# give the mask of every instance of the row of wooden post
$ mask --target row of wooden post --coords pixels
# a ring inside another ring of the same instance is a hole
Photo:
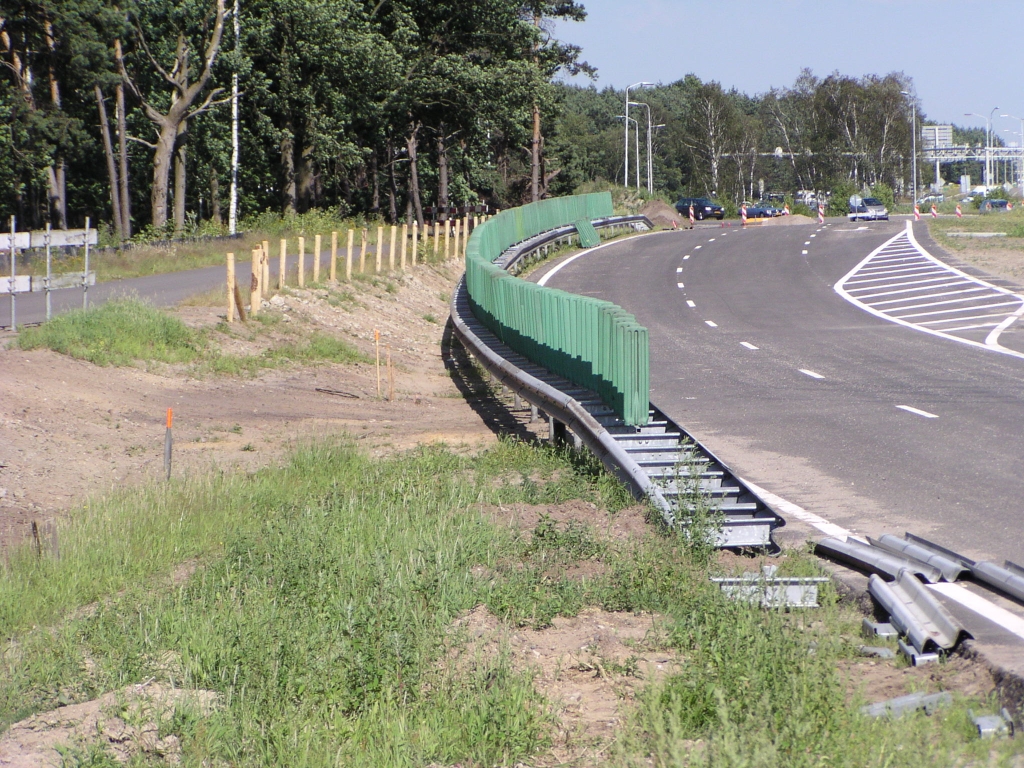
[[[436,259],[440,252],[445,260],[464,257],[469,233],[490,216],[467,216],[459,220],[433,223],[433,254]],[[270,279],[269,269],[270,257],[269,241],[262,241],[261,245],[252,251],[252,277],[250,285],[250,315],[257,316],[264,293],[269,293]],[[420,249],[420,235],[418,223],[414,221],[411,225],[402,223],[398,268],[404,272],[408,265],[417,266]],[[235,253],[228,252],[227,257],[227,274],[228,322],[233,322],[237,313],[242,321],[246,319],[241,292],[235,281]],[[305,287],[306,261],[305,237],[298,237],[297,287]],[[346,282],[352,279],[355,229],[348,229],[347,246],[344,268]],[[314,250],[312,268],[312,283],[320,283],[320,259],[323,238],[319,234],[314,237]],[[286,287],[287,239],[280,239],[278,289]],[[337,283],[338,232],[331,232],[331,251],[329,277],[331,283]],[[381,273],[383,266],[384,225],[377,227],[375,255],[375,273]],[[399,229],[398,225],[391,225],[388,255],[388,272],[396,269],[396,239]],[[358,271],[365,274],[369,229],[362,228],[358,260]],[[424,247],[429,249],[431,232],[429,226],[424,226]],[[411,258],[408,258],[411,228]],[[440,246],[443,231],[443,252]]]

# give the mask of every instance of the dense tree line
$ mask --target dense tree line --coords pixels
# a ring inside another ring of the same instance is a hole
[[[501,208],[553,194],[566,194],[594,181],[623,183],[622,91],[560,84],[557,73],[592,72],[576,48],[549,36],[551,20],[585,18],[582,4],[562,0],[243,0],[239,14],[231,0],[0,0],[0,216],[17,215],[23,227],[80,226],[87,214],[125,239],[142,230],[181,231],[202,221],[224,222],[231,183],[231,91],[236,78],[239,91],[240,211],[302,212],[315,207],[422,222],[426,206],[488,202]],[[791,87],[751,96],[690,75],[670,84],[633,91],[630,99],[649,105],[651,124],[663,126],[652,136],[654,188],[669,194],[706,193],[734,203],[774,190],[888,187],[897,194],[910,192],[911,80],[901,73],[856,78],[834,73],[823,78],[804,70]],[[642,129],[640,164],[645,167],[646,108],[632,107]]]
[[[584,8],[571,0],[254,0],[238,12],[222,0],[124,0],[123,5],[97,0],[1,0],[0,7],[0,215],[16,214],[25,226],[80,224],[85,215],[109,222],[125,238],[141,225],[181,231],[192,217],[222,219],[231,178],[231,90],[235,76],[240,90],[240,188],[242,210],[304,211],[314,206],[422,220],[424,204],[466,204],[485,196],[501,201],[544,190],[539,116],[552,108],[552,78],[558,70],[585,71],[577,48],[552,39],[546,30],[553,19],[584,19]]]
[[[655,159],[653,164],[655,187],[673,193],[711,194],[727,200],[757,199],[762,191],[821,190],[843,183],[859,187],[885,184],[899,192],[909,187],[912,122],[911,83],[902,73],[854,78],[835,73],[821,79],[805,69],[790,88],[773,90],[753,97],[691,75],[671,84],[631,91],[630,99],[650,105],[652,123],[666,126],[654,134]],[[562,191],[596,176],[622,183],[623,163],[622,119],[625,93],[608,89],[564,87],[560,93],[563,108],[554,123],[551,144],[557,147],[564,171],[555,188]],[[635,108],[631,116],[640,118],[642,139],[639,159],[645,166],[646,111]]]

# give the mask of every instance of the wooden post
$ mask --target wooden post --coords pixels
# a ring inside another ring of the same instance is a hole
[[[350,283],[352,274],[353,248],[354,230],[350,228],[348,231],[347,244],[346,267],[346,281]]]
[[[453,258],[458,259],[460,254],[460,244],[461,226],[462,222],[460,218],[455,220],[454,243],[454,249]]]
[[[269,243],[266,243],[261,252],[261,290],[261,299],[264,293],[269,294],[270,288],[270,272],[269,263],[270,259],[269,252]]]
[[[394,373],[391,355],[391,349],[390,345],[387,345],[387,363],[388,385],[388,398],[389,402],[394,402]]]
[[[412,266],[416,266],[418,257],[418,223],[415,219],[412,224],[412,245],[411,262]]]
[[[300,288],[304,287],[304,276],[305,272],[304,255],[305,238],[301,236],[298,239],[298,285]]]
[[[251,316],[255,317],[259,314],[260,300],[260,278],[262,273],[262,269],[260,261],[261,249],[257,248],[252,250],[250,293],[250,312]]]
[[[332,231],[331,248],[330,277],[330,283],[336,283],[337,254],[338,244],[338,235],[337,231]]]
[[[444,260],[447,261],[450,257],[450,248],[449,244],[450,230],[450,224],[447,220],[443,222],[444,226]]]
[[[313,283],[319,283],[320,271],[320,261],[322,242],[321,234],[317,234],[314,239],[313,277]]]
[[[461,255],[464,259],[469,235],[469,226],[470,220],[468,214],[464,216],[462,223],[462,248]]]
[[[359,264],[360,274],[365,273],[365,262],[368,234],[368,230],[363,227],[361,234],[361,246]]]
[[[382,256],[384,235],[383,237],[384,230],[383,226],[378,226],[377,231],[377,239],[375,251],[376,261],[375,259],[376,273],[380,274],[382,267]]]
[[[400,261],[400,269],[405,272],[406,266],[408,239],[408,223],[403,223],[402,227],[401,238]]]
[[[439,248],[439,224],[436,220],[433,225],[433,253],[435,258],[437,257]]]
[[[374,329],[374,334],[376,357],[377,396],[379,400],[381,396],[381,387],[380,364],[380,347],[379,343],[380,337],[380,333],[378,329]]]
[[[278,282],[279,286],[279,290],[284,288],[286,284],[286,263],[287,241],[286,239],[280,239],[280,246],[279,269],[279,277]]]
[[[226,269],[227,293],[228,302],[227,305],[227,322],[230,323],[234,322],[235,310],[235,300],[234,296],[235,280],[235,256],[233,252],[228,252],[227,257]]]
[[[390,230],[389,253],[389,272],[393,272],[395,269],[395,256],[396,242],[397,226],[392,224]]]

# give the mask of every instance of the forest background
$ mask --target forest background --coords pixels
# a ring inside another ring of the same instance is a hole
[[[46,0],[35,2],[0,1],[0,217],[17,216],[18,229],[81,227],[87,215],[104,230],[106,242],[224,232],[233,213],[239,220],[269,211],[291,214],[315,209],[394,222],[431,219],[430,206],[487,204],[502,209],[540,198],[624,183],[623,90],[596,87],[597,75],[577,47],[551,37],[555,20],[585,21],[585,8],[572,0],[252,0],[239,8],[222,0]],[[650,118],[653,191],[671,201],[682,194],[710,195],[733,205],[771,192],[872,190],[889,201],[910,195],[912,121],[927,123],[907,74],[817,76],[805,69],[790,86],[751,96],[689,74],[672,83],[632,89],[630,115],[639,128],[639,166],[630,140],[630,181],[646,187],[647,123]],[[231,212],[233,90],[237,89],[238,209]],[[980,175],[980,165],[967,163],[942,167],[947,179]],[[955,143],[981,145],[985,131],[955,128]],[[558,77],[583,72],[596,78],[590,87],[566,86]]]

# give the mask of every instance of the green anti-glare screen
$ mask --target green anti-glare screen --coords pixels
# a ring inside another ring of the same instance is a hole
[[[574,224],[586,246],[598,235],[591,221],[613,215],[611,196],[608,192],[544,200],[501,212],[475,229],[468,240],[466,252],[466,285],[474,315],[509,347],[578,385],[594,391],[629,425],[643,425],[649,418],[649,349],[647,329],[638,324],[633,316],[612,303],[544,287],[512,276],[493,263],[508,247],[548,230]]]

